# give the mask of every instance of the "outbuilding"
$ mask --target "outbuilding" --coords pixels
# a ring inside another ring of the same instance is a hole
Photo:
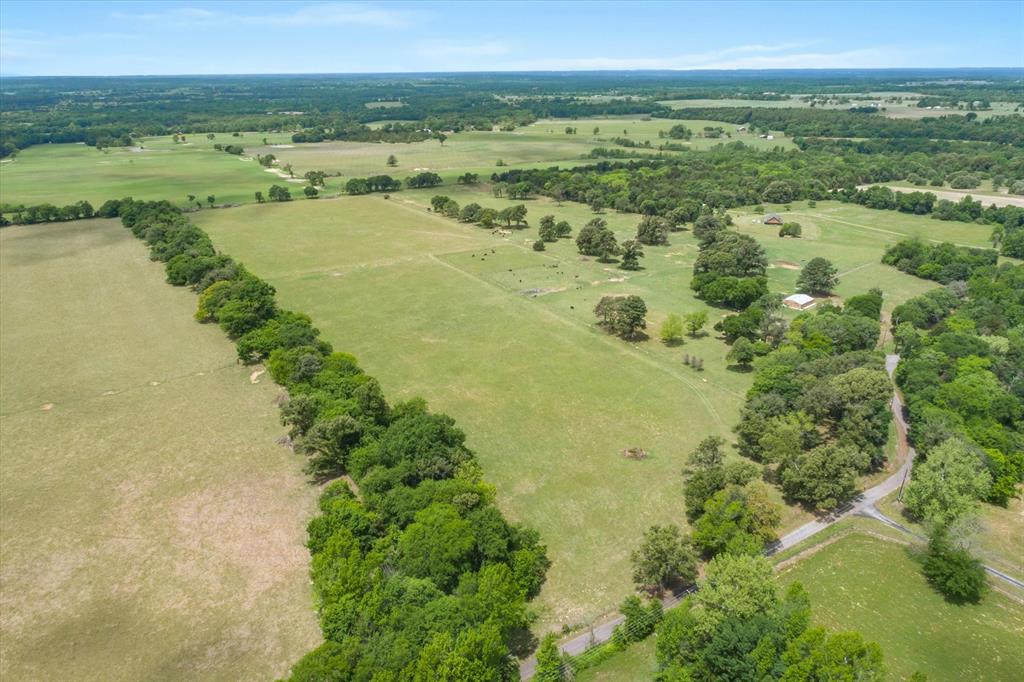
[[[770,213],[764,218],[763,223],[766,225],[782,225],[784,222],[782,216],[776,213]]]
[[[816,302],[816,299],[808,295],[799,293],[788,296],[783,300],[783,304],[791,309],[800,310],[805,310],[814,306]]]

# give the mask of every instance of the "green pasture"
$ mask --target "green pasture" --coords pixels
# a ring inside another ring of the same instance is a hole
[[[784,569],[779,576],[783,584],[799,581],[810,592],[814,621],[836,630],[851,629],[880,644],[892,679],[905,680],[918,670],[935,682],[969,680],[1007,681],[1017,679],[1024,666],[1024,607],[1017,601],[992,590],[978,605],[952,605],[929,586],[922,574],[913,548],[854,532],[820,549],[813,554]]]
[[[536,227],[500,234],[429,213],[430,196],[442,192],[463,204],[474,201],[497,209],[514,203],[473,187],[450,186],[392,194],[198,212],[194,217],[219,246],[276,286],[284,305],[308,312],[336,347],[355,353],[395,399],[420,394],[459,420],[498,491],[498,502],[509,515],[541,530],[555,562],[541,601],[544,627],[585,623],[616,604],[629,590],[628,554],[640,533],[652,523],[683,522],[679,473],[686,453],[704,436],[718,433],[728,439],[751,376],[726,365],[727,346],[712,333],[670,349],[657,340],[657,327],[667,314],[709,310],[710,326],[727,312],[709,308],[693,297],[689,283],[697,246],[689,232],[672,233],[669,247],[647,247],[642,271],[630,273],[579,255],[572,240],[561,240],[539,253],[532,250]],[[825,202],[817,208],[792,211],[807,214],[804,240],[779,239],[776,229],[749,224],[737,213],[738,228],[758,234],[772,260],[799,263],[814,255],[827,255],[844,273],[840,296],[882,285],[889,307],[934,285],[878,264],[886,241],[934,228],[967,238],[974,227]],[[647,301],[650,340],[628,343],[608,336],[594,325],[593,308],[602,295],[636,293]],[[527,201],[532,226],[548,212],[579,229],[594,214],[581,204],[539,198]],[[633,237],[639,216],[609,212],[603,216],[621,239]],[[777,265],[770,272],[773,291],[791,292],[797,272]],[[642,446],[651,456],[640,462],[623,459],[621,449]],[[684,352],[706,360],[703,373],[681,363]],[[785,526],[793,526],[806,518],[799,510],[787,508]]]
[[[576,682],[648,682],[653,679],[656,672],[655,645],[656,638],[652,636],[617,653],[594,667],[583,670],[575,678]]]
[[[187,195],[194,195],[205,205],[207,196],[213,193],[217,204],[254,202],[254,192],[261,189],[265,194],[271,184],[284,182],[263,170],[255,160],[213,150],[213,143],[246,145],[253,133],[239,139],[220,133],[215,140],[208,140],[203,136],[188,136],[186,144],[173,144],[170,137],[145,139],[138,148],[113,147],[101,150],[82,144],[62,144],[33,146],[0,164],[0,202],[29,205],[49,202],[57,206],[87,199],[97,208],[103,201],[129,196],[146,200],[167,199],[181,206],[187,205]]]
[[[951,115],[964,115],[968,110],[953,108],[929,109],[915,106],[921,94],[898,92],[874,92],[868,93],[845,94],[853,101],[847,103],[817,103],[814,108],[836,110],[841,110],[878,103],[884,110],[883,115],[893,118],[909,118],[913,119]],[[756,100],[736,98],[714,99],[689,99],[667,100],[658,102],[673,109],[694,108],[722,108],[737,107],[760,108],[810,108],[810,102],[802,101],[798,94],[784,100]],[[1012,114],[1019,106],[1018,102],[991,102],[991,109],[977,112],[979,120],[994,116]],[[888,97],[903,97],[903,102],[885,102]]]
[[[301,473],[301,462],[274,441],[281,435],[273,383],[236,364],[234,349],[218,328],[194,322],[195,294],[165,284],[162,265],[149,261],[146,248],[115,221],[96,220],[40,226],[9,227],[0,231],[0,360],[4,376],[0,388],[0,586],[0,678],[7,680],[274,679],[320,640],[309,587],[304,525],[313,512],[316,492]]]
[[[614,137],[626,137],[639,143],[650,141],[652,148],[629,150],[654,155],[660,142],[677,142],[691,149],[707,149],[717,144],[738,141],[757,148],[793,147],[792,141],[778,135],[775,140],[760,139],[757,135],[737,132],[734,125],[711,121],[673,121],[664,119],[612,118],[611,119],[545,120],[510,131],[467,131],[449,135],[443,144],[435,139],[411,143],[332,142],[294,145],[290,147],[253,147],[252,154],[272,153],[284,164],[289,162],[300,175],[308,170],[322,170],[343,175],[341,181],[330,179],[327,187],[340,186],[346,178],[388,173],[400,177],[427,170],[438,173],[450,180],[467,171],[478,173],[485,177],[502,170],[497,164],[499,160],[511,168],[557,165],[572,166],[595,162],[583,157],[596,147],[627,149],[612,142]],[[696,133],[706,126],[722,126],[731,136],[714,139],[696,137],[689,141],[662,139],[657,134],[683,122]],[[386,163],[390,154],[396,157],[397,165],[391,168]],[[576,128],[576,134],[565,134],[566,127]]]
[[[971,522],[968,540],[970,551],[985,563],[1018,579],[1024,580],[1024,500],[1018,497],[1011,500],[1006,507],[987,504],[981,504],[977,517]],[[892,493],[877,504],[884,513],[923,536],[927,534],[927,530],[904,514],[904,505],[896,499],[898,493]]]
[[[708,356],[707,369],[702,375],[681,364],[681,351],[669,352],[655,342],[625,343],[594,327],[591,309],[601,295],[652,288],[654,267],[633,282],[607,265],[581,260],[567,241],[540,255],[526,247],[527,233],[504,237],[427,213],[428,193],[402,193],[388,200],[375,196],[205,212],[195,218],[219,246],[275,285],[283,305],[308,312],[334,346],[355,353],[393,399],[424,395],[433,407],[455,416],[481,458],[487,478],[498,486],[498,504],[513,518],[540,530],[554,560],[541,600],[542,628],[588,622],[613,606],[631,590],[627,558],[637,537],[652,523],[683,523],[680,473],[686,453],[708,434],[728,436],[750,376],[724,370],[725,345],[708,336],[687,348]],[[665,287],[679,286],[661,297],[680,313],[702,306],[687,293],[688,266],[665,259],[660,275]],[[620,451],[636,445],[650,453],[645,461],[626,460]],[[652,320],[669,312],[651,297]],[[615,221],[625,228],[636,216],[619,216]],[[534,297],[529,289],[563,289]]]
[[[237,136],[218,132],[212,140],[204,134],[186,135],[184,142],[174,142],[171,136],[145,138],[135,147],[113,147],[101,150],[81,144],[35,145],[0,164],[0,203],[32,205],[46,202],[61,205],[85,199],[97,206],[107,199],[129,196],[138,199],[167,199],[184,207],[190,194],[205,205],[207,196],[214,195],[216,204],[253,203],[256,190],[266,194],[272,183],[289,186],[294,196],[301,197],[304,173],[312,169],[329,172],[325,193],[340,193],[348,178],[388,173],[400,179],[427,170],[441,174],[449,183],[466,171],[479,173],[483,179],[500,170],[499,159],[508,167],[576,166],[595,162],[583,157],[596,147],[615,147],[610,138],[621,136],[656,146],[661,142],[657,134],[680,121],[627,119],[586,119],[575,121],[544,121],[509,132],[469,131],[450,135],[443,145],[435,139],[411,143],[336,142],[292,144],[290,132],[269,133],[245,132]],[[692,149],[705,149],[720,143],[738,140],[759,148],[792,147],[792,142],[779,136],[773,142],[733,130],[736,126],[708,121],[682,121],[696,132],[706,125],[724,126],[731,136],[718,139],[695,138],[683,144]],[[243,146],[245,154],[238,156],[214,150],[214,144]],[[255,158],[272,153],[279,161],[271,170],[260,167]],[[285,164],[292,164],[294,179],[283,172]],[[577,135],[565,135],[565,126],[577,127]],[[386,162],[390,155],[397,157],[398,164],[391,168]],[[638,149],[640,153],[654,155],[657,149]],[[594,126],[602,132],[593,136]]]

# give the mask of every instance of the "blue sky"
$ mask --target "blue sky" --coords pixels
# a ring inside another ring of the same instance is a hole
[[[71,75],[402,72],[513,70],[955,67],[1007,66],[1024,68],[1024,0],[985,2],[470,2],[61,2],[4,0],[0,5],[0,73],[24,75]]]

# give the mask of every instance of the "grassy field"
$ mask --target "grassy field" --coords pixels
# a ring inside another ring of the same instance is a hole
[[[855,630],[882,646],[889,680],[905,680],[917,670],[925,672],[929,680],[944,681],[974,680],[996,682],[1014,680],[1024,658],[1017,644],[1024,633],[1024,605],[997,592],[990,592],[980,605],[955,606],[946,602],[929,587],[908,547],[901,543],[906,536],[864,519],[850,519],[840,522],[811,541],[810,554],[802,545],[778,558],[804,553],[794,563],[786,562],[778,577],[783,586],[799,580],[810,592],[815,623],[834,630]],[[654,636],[583,672],[577,680],[619,682],[650,679],[656,667]],[[879,534],[894,539],[884,541]]]
[[[726,436],[750,377],[717,367],[699,376],[653,343],[627,344],[593,328],[591,309],[601,295],[629,290],[645,292],[656,283],[653,271],[632,281],[594,261],[581,261],[567,241],[540,255],[524,247],[522,233],[506,239],[426,213],[422,206],[376,196],[202,213],[197,219],[221,247],[274,284],[284,305],[307,311],[335,346],[355,353],[394,398],[424,395],[434,407],[456,416],[480,456],[488,479],[497,484],[499,505],[514,518],[540,529],[555,560],[541,601],[546,626],[587,622],[615,604],[629,591],[628,555],[638,534],[650,524],[678,521],[681,504],[679,472],[685,453],[711,432]],[[686,264],[668,261],[657,276],[667,290],[675,286],[685,292]],[[646,448],[651,456],[640,462],[624,459],[619,451],[634,445]],[[708,336],[692,346],[724,356],[725,348]],[[699,305],[685,298],[672,306],[680,312]],[[521,292],[549,288],[552,293],[535,297]]]
[[[665,315],[705,309],[688,288],[697,243],[688,232],[672,234],[670,247],[648,247],[643,270],[631,274],[578,255],[571,240],[559,241],[540,254],[531,250],[535,228],[500,235],[430,214],[426,209],[434,191],[499,208],[510,203],[477,189],[454,186],[432,191],[402,191],[386,201],[381,195],[203,212],[194,216],[219,246],[275,285],[285,305],[309,312],[335,346],[356,353],[395,398],[420,394],[459,420],[499,492],[499,502],[509,515],[540,529],[555,561],[541,601],[544,626],[585,623],[615,605],[629,590],[628,555],[640,532],[652,523],[681,522],[681,468],[685,455],[702,437],[716,433],[728,438],[751,376],[726,367],[727,346],[713,335],[689,340],[680,348],[669,348],[654,340],[630,344],[610,337],[594,326],[593,307],[603,294],[636,293],[647,301],[649,330],[654,336]],[[757,232],[774,260],[794,262],[825,252],[846,272],[840,295],[884,286],[889,307],[934,285],[877,264],[886,240],[935,228],[959,235],[978,228],[829,203],[807,210],[805,240],[778,239],[774,230],[737,219],[741,229]],[[578,228],[593,215],[584,205],[537,199],[528,202],[531,222],[549,212]],[[608,212],[605,217],[621,239],[632,236],[638,216]],[[772,289],[790,292],[797,273],[782,266],[771,269]],[[632,445],[646,448],[651,456],[642,463],[623,459],[619,451]],[[698,373],[680,363],[683,352],[706,359],[705,371]],[[806,517],[789,507],[785,522],[793,526]],[[712,323],[725,313],[710,309]]]
[[[118,147],[101,150],[81,144],[35,145],[0,165],[0,201],[28,205],[46,202],[62,205],[85,199],[97,207],[105,200],[130,196],[136,199],[167,199],[184,206],[190,193],[205,203],[207,195],[214,194],[218,203],[254,202],[254,192],[261,189],[264,193],[275,180],[254,161],[212,150],[213,143],[245,144],[248,139],[221,135],[213,142],[197,135],[191,144],[173,144],[170,137],[146,139],[139,148]]]
[[[296,145],[290,148],[257,147],[251,151],[255,154],[274,153],[283,163],[291,163],[297,172],[315,169],[341,173],[343,177],[362,176],[385,173],[401,177],[422,170],[434,171],[450,179],[469,170],[487,176],[502,169],[496,164],[500,160],[508,167],[524,167],[553,165],[580,165],[591,162],[582,158],[596,147],[616,147],[611,138],[626,137],[639,143],[650,141],[653,149],[637,149],[641,153],[654,154],[659,143],[673,141],[657,137],[660,131],[667,131],[672,125],[683,123],[697,133],[705,126],[722,126],[732,136],[718,139],[698,138],[682,143],[693,149],[706,149],[716,144],[740,140],[756,148],[793,147],[793,142],[780,136],[771,141],[746,133],[737,133],[733,125],[710,121],[694,121],[644,120],[636,118],[611,118],[613,119],[545,120],[509,132],[491,131],[469,131],[449,135],[443,145],[433,139],[421,142],[392,144],[349,142],[332,142]],[[397,167],[387,167],[386,161],[392,153],[398,159]],[[565,135],[566,126],[576,128],[577,134]],[[332,178],[327,187],[341,184]]]
[[[901,545],[856,533],[838,540],[783,570],[779,579],[784,583],[800,581],[810,592],[815,621],[830,628],[857,630],[883,647],[887,665],[893,679],[906,679],[916,671],[922,671],[934,682],[969,680],[1006,681],[1018,679],[1024,664],[1024,606],[998,593],[990,592],[979,605],[956,606],[948,603],[928,585],[909,549]]]
[[[1024,580],[1024,500],[1017,498],[1011,500],[1006,508],[987,504],[982,505],[977,520],[977,528],[971,539],[971,551],[985,563],[1018,579]],[[896,498],[897,493],[893,493],[882,500],[879,504],[879,508],[892,518],[909,527],[921,535],[926,535],[926,530],[903,513],[904,507]]]
[[[253,384],[219,329],[194,323],[195,295],[165,284],[161,265],[150,262],[145,248],[116,222],[96,220],[45,226],[10,227],[0,231],[0,354],[4,375],[0,390],[0,636],[0,678],[7,680],[271,679],[287,672],[289,665],[318,642],[320,635],[312,609],[304,526],[314,509],[315,489],[304,481],[298,461],[274,441],[283,432],[277,421],[276,388],[265,378]]]
[[[655,636],[635,644],[620,652],[596,666],[582,671],[575,678],[575,682],[648,682],[653,678],[656,671],[655,646]]]
[[[186,136],[186,143],[176,143],[168,136],[143,139],[138,147],[98,149],[81,144],[35,145],[0,164],[0,201],[27,205],[47,202],[59,205],[85,199],[97,206],[109,198],[168,199],[184,207],[190,194],[203,203],[211,193],[218,203],[253,203],[256,190],[266,193],[271,184],[292,184],[293,194],[299,194],[305,183],[300,177],[310,169],[342,174],[327,179],[326,192],[340,192],[347,178],[386,173],[402,178],[423,170],[436,171],[450,181],[468,170],[486,176],[501,169],[497,164],[499,160],[512,167],[586,164],[584,156],[597,146],[615,147],[609,138],[621,136],[658,146],[658,132],[680,121],[625,119],[546,120],[511,132],[470,131],[451,135],[442,146],[436,139],[413,143],[330,142],[292,145],[290,133],[247,132],[238,137],[221,133],[211,140],[201,134]],[[705,125],[720,125],[731,131],[732,139],[695,139],[685,144],[694,149],[705,149],[717,143],[738,140],[759,148],[793,147],[789,139],[763,140],[754,135],[733,132],[734,126],[706,121],[682,121],[696,131]],[[241,157],[213,150],[213,144],[239,144],[246,150]],[[274,154],[280,161],[274,170],[263,169],[254,159],[257,155]],[[286,177],[279,169],[290,162],[297,177]],[[398,166],[388,167],[386,161],[392,153],[398,160]],[[565,135],[565,126],[576,126],[579,134]],[[595,126],[604,131],[596,136],[591,133]],[[653,155],[657,150],[639,150]]]
[[[962,115],[968,112],[964,110],[946,108],[932,109],[917,107],[917,102],[921,95],[913,93],[897,92],[874,92],[844,95],[852,100],[848,103],[817,103],[815,108],[844,110],[853,107],[879,103],[884,109],[883,115],[893,118],[910,118],[914,119],[947,115]],[[752,108],[810,108],[810,103],[802,100],[799,95],[783,100],[715,99],[666,100],[659,103],[674,109],[691,108],[747,107]],[[1012,102],[992,102],[990,110],[976,112],[980,120],[998,115],[1012,114],[1020,105]],[[903,102],[885,102],[889,97],[903,97]]]

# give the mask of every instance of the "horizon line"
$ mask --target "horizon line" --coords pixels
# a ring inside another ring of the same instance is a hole
[[[966,66],[949,67],[939,66],[931,67],[897,66],[893,67],[804,67],[770,68],[702,69],[697,68],[631,69],[538,69],[520,70],[508,69],[486,70],[440,71],[314,72],[234,72],[212,73],[133,73],[111,74],[8,74],[0,73],[0,78],[140,78],[225,77],[234,76],[263,77],[304,76],[406,76],[526,74],[549,75],[590,74],[688,74],[703,73],[738,74],[816,72],[825,73],[862,72],[967,72],[1018,71],[1024,80],[1024,66]]]

